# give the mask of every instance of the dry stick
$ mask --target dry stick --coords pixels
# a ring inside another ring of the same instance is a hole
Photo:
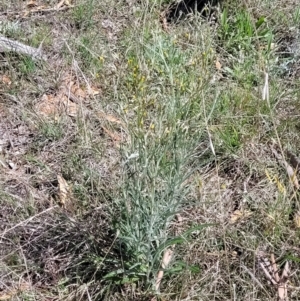
[[[74,5],[70,5],[70,6],[59,7],[49,8],[41,9],[33,10],[29,13],[44,12],[46,12],[44,13],[49,12],[60,11],[65,10],[76,7]]]
[[[26,257],[23,251],[22,246],[20,246],[20,251],[21,251],[24,263],[27,275],[29,275],[29,271]],[[32,279],[30,276],[29,279],[28,279],[30,283],[30,287],[33,287]]]
[[[37,217],[44,214],[45,213],[59,207],[60,206],[56,205],[54,206],[49,208],[29,218],[25,220],[20,222],[14,226],[6,230],[1,233],[2,238],[9,232],[18,227],[24,224],[27,224],[28,223]]]
[[[66,0],[61,0],[56,6],[55,8],[57,9],[60,8],[65,4]]]
[[[282,301],[288,301],[287,283],[288,279],[289,266],[288,261],[285,264],[282,275],[281,276],[279,282],[278,288],[278,292],[279,300]]]
[[[89,91],[90,89],[91,91],[91,87],[86,77],[81,69],[78,64],[77,60],[75,58],[74,52],[72,50],[66,40],[64,40],[65,44],[67,47],[69,51],[72,56],[73,61],[73,65],[75,68],[75,73],[77,69],[78,70],[79,70],[82,76],[85,81]]]
[[[276,285],[277,283],[273,274],[273,266],[274,268],[273,262],[270,262],[264,255],[258,255],[258,260],[259,264],[263,270],[263,273],[264,271],[266,277],[271,281],[273,285]],[[271,260],[272,261],[272,257]]]
[[[88,301],[92,301],[92,299],[89,292],[87,284],[86,287],[85,287],[88,299]]]
[[[30,11],[25,11],[23,16],[21,16],[21,19],[25,19],[31,17],[29,16],[35,13],[48,13],[61,11],[76,7],[74,5],[70,5],[70,6],[57,7],[51,8],[44,8],[34,9]]]
[[[169,249],[166,249],[163,256],[161,265],[162,267],[162,269],[166,269],[171,259],[173,254],[173,250],[171,248],[167,248]],[[157,277],[156,284],[156,290],[158,293],[161,282],[162,279],[164,274],[164,270],[159,270]],[[172,247],[173,248],[175,245],[172,246]]]
[[[4,15],[5,16],[12,16],[15,18],[22,19],[20,20],[25,19],[32,17],[30,16],[36,13],[48,13],[62,11],[73,8],[76,6],[74,5],[66,5],[68,6],[58,7],[52,7],[42,8],[42,7],[30,10],[31,11],[25,10],[23,10],[19,12],[17,12],[17,16],[15,11],[11,11],[1,12],[0,16]]]
[[[170,262],[174,251],[173,251],[175,247],[175,244],[168,248],[166,249],[163,256],[161,265],[162,269],[163,270],[159,270],[156,281],[155,287],[157,292],[159,292],[160,285],[164,274],[164,269],[166,269]],[[180,214],[176,214],[175,217],[177,218],[177,222],[180,224],[181,224],[183,220]],[[180,233],[177,228],[176,235],[179,235]],[[155,300],[156,300],[156,298],[152,299]]]
[[[286,262],[281,278],[278,273],[278,268],[275,259],[274,254],[271,254],[271,264],[267,264],[270,268],[270,273],[266,268],[264,263],[262,260],[267,261],[262,258],[260,258],[259,263],[265,274],[267,278],[271,281],[273,285],[277,287],[277,289],[279,301],[288,301],[288,293],[287,291],[288,287],[287,282],[288,280],[289,266],[288,262]]]
[[[242,265],[242,268],[250,275],[253,280],[254,281],[259,285],[261,289],[263,289],[268,295],[268,293],[262,284],[253,273],[254,272],[252,272],[244,265]]]
[[[271,260],[273,273],[273,277],[274,277],[278,287],[277,286],[278,293],[278,297],[280,301],[287,301],[287,293],[286,282],[287,281],[283,280],[283,274],[281,278],[278,273],[278,268],[276,263],[274,254],[272,252],[271,256]]]
[[[278,270],[274,255],[272,252],[271,256],[272,272],[274,278],[277,284],[278,282],[279,284],[280,278],[278,272]]]
[[[30,56],[34,59],[41,59],[46,60],[46,57],[42,55],[41,46],[39,48],[35,48],[24,44],[14,40],[9,39],[3,36],[0,36],[0,52],[16,52],[16,53]]]

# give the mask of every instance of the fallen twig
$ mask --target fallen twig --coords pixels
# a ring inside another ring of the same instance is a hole
[[[46,60],[46,58],[42,53],[41,46],[38,48],[36,48],[29,46],[17,41],[9,39],[3,36],[0,36],[0,52],[16,52],[16,53],[30,56],[34,59],[41,59]]]
[[[48,8],[44,8],[34,9],[28,12],[26,12],[22,18],[25,18],[32,14],[37,13],[47,13],[61,11],[66,10],[72,8],[74,8],[74,6],[72,5],[69,6],[57,7],[50,8],[52,7]]]
[[[279,301],[288,301],[288,288],[289,266],[288,262],[285,263],[283,271],[281,275],[282,276],[279,276],[278,269],[275,259],[274,254],[271,254],[270,259],[271,257],[271,262],[268,261],[265,257],[259,256],[259,263],[266,276],[277,289],[278,297]]]
[[[58,208],[58,205],[55,205],[55,206],[48,208],[45,210],[36,214],[37,215],[32,216],[25,220],[20,222],[12,227],[3,231],[4,232],[0,233],[2,237],[3,238],[7,233],[20,226],[28,224],[29,222],[33,220],[39,216],[40,216],[54,209]]]
[[[66,5],[62,6],[59,2],[58,5],[54,7],[48,7],[42,6],[28,10],[23,10],[16,13],[15,11],[10,11],[2,12],[0,15],[0,16],[3,15],[11,17],[13,17],[16,19],[26,19],[28,18],[34,14],[39,14],[37,13],[43,14],[61,11],[67,10],[76,7],[73,5]]]
[[[173,254],[173,250],[170,248],[169,248],[165,250],[162,260],[161,267],[162,265],[162,270],[159,270],[156,281],[156,290],[158,293],[161,282],[162,279],[164,274],[164,269],[166,269],[168,265],[169,264]]]

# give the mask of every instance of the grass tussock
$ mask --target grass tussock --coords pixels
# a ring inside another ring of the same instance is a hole
[[[0,52],[0,205],[0,300],[279,300],[299,300],[299,232],[298,135],[300,35],[299,31],[300,7],[296,2],[266,1],[219,1],[194,8],[191,1],[177,3],[170,1],[63,1],[60,6],[44,1],[6,1],[0,11],[0,35],[34,47],[42,46],[46,61],[13,52]]]

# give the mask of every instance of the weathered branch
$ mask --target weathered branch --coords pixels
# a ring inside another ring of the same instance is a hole
[[[24,44],[17,41],[6,38],[7,37],[0,36],[0,52],[15,52],[19,54],[27,55],[33,58],[34,59],[39,59],[46,60],[46,58],[42,53],[41,47],[37,48],[32,47]]]

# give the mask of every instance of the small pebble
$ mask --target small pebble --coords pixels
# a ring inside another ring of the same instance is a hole
[[[16,169],[16,166],[13,162],[9,162],[8,164],[9,166],[12,170]]]

